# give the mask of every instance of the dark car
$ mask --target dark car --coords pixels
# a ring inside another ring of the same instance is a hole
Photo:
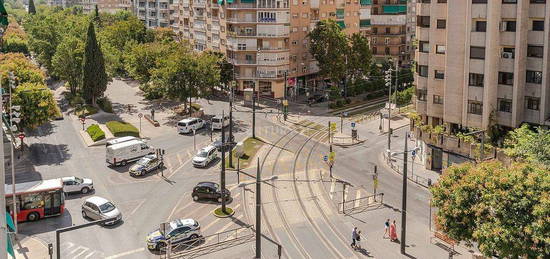
[[[222,202],[222,196],[219,185],[217,183],[211,182],[199,182],[194,188],[192,193],[192,197],[194,201],[197,201],[201,199],[208,199],[215,200],[218,202]],[[231,194],[229,190],[225,189],[224,192],[224,197],[225,197],[227,201],[231,196]]]
[[[314,94],[314,95],[308,98],[308,102],[311,104],[315,103],[319,103],[325,101],[325,96],[321,94]]]

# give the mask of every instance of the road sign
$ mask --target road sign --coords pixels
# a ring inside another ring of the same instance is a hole
[[[326,163],[328,161],[328,157],[326,154],[323,158],[323,159]]]
[[[142,118],[143,114],[141,113],[139,113],[138,116],[140,118]]]
[[[333,151],[329,153],[329,157],[328,158],[331,163],[333,163],[335,159],[335,152]]]
[[[343,117],[348,117],[349,113],[348,115],[348,112],[343,112]]]
[[[373,185],[374,183],[374,188],[377,188],[378,184],[378,179],[376,178],[378,177],[374,178],[374,182]]]
[[[283,104],[284,106],[288,106],[288,100],[283,100]]]
[[[22,140],[25,138],[25,134],[23,133],[21,133],[17,136]]]
[[[84,123],[85,121],[85,117],[81,117],[80,119],[81,123]]]
[[[332,131],[336,131],[336,128],[337,126],[335,122],[334,123],[330,123],[330,130]]]
[[[416,155],[416,150],[413,150],[411,153],[411,154],[413,158],[413,160]]]
[[[351,127],[354,128],[355,128],[356,124],[355,122],[351,122]]]

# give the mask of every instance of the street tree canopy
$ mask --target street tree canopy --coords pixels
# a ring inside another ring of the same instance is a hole
[[[533,130],[532,131],[526,123],[520,127],[510,132],[508,136],[505,140],[505,148],[504,150],[506,154],[517,159],[523,160],[531,163],[538,164],[550,170],[550,130],[545,129],[538,127]]]
[[[71,94],[75,95],[81,84],[82,80],[82,64],[84,53],[84,42],[73,36],[68,36],[62,43],[58,45],[52,60],[52,64],[54,68],[54,73],[59,76],[60,79],[67,81]]]
[[[110,79],[105,70],[105,64],[103,54],[96,39],[95,31],[93,22],[89,22],[88,35],[85,47],[83,66],[82,88],[85,99],[93,105],[95,105],[97,98],[101,97],[106,89]]]
[[[20,126],[23,128],[28,128],[32,129],[37,127],[59,115],[60,111],[58,109],[56,102],[50,89],[47,88],[44,84],[36,83],[25,83],[18,85],[13,94],[13,100],[12,98],[13,105],[21,105],[21,121]]]
[[[314,30],[311,31],[308,35],[310,41],[309,50],[313,57],[317,60],[319,68],[319,72],[321,76],[328,78],[337,84],[346,76],[346,56],[349,48],[348,39],[338,24],[333,20],[328,19],[318,22]]]
[[[433,205],[437,207],[436,224],[440,229],[453,239],[477,244],[481,252],[486,256],[498,256],[502,258],[543,258],[550,253],[550,177],[547,170],[529,163],[515,163],[508,167],[497,161],[489,161],[476,165],[469,163],[454,165],[446,169],[436,185],[431,188],[433,196]]]

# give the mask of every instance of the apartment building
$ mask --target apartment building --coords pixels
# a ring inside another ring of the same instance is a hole
[[[179,18],[179,0],[133,0],[133,8],[134,12],[139,19],[149,28],[158,28],[156,27],[171,28],[175,30],[173,31],[179,32],[179,28],[178,24]]]
[[[95,7],[97,4],[99,12],[105,12],[114,13],[123,10],[127,11],[131,11],[132,4],[130,0],[81,0],[76,2],[83,7],[83,12],[87,13],[95,11]]]
[[[416,8],[418,49],[415,54],[417,66],[415,78],[417,87],[416,100],[416,110],[422,117],[423,123],[431,125],[448,125],[447,130],[452,131],[462,127],[485,129],[495,124],[505,128],[514,128],[525,122],[540,125],[550,125],[550,64],[550,4],[545,0],[418,0]],[[433,158],[442,159],[439,154]]]

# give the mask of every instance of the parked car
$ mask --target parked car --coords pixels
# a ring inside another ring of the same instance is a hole
[[[204,127],[205,123],[202,119],[196,118],[188,118],[182,120],[177,123],[177,128],[179,133],[181,134],[181,133],[185,134],[193,132],[193,130],[197,130],[203,127]]]
[[[311,104],[315,103],[319,103],[325,101],[325,96],[321,94],[314,94],[314,95],[309,97],[308,100],[309,103]]]
[[[201,199],[212,199],[217,201],[218,202],[222,202],[222,194],[220,190],[220,188],[218,184],[213,182],[199,182],[194,188],[192,193],[192,197],[194,201],[197,201]],[[226,189],[224,191],[224,196],[226,200],[230,199],[231,195],[230,191]]]
[[[65,193],[76,192],[80,192],[83,194],[85,194],[94,189],[92,180],[87,178],[81,178],[73,176],[69,177],[65,177],[61,178],[63,183],[63,190]]]
[[[165,224],[165,230],[161,229],[158,229],[148,234],[146,238],[147,245],[148,249],[153,250],[158,250],[163,247],[167,245],[169,239],[171,244],[178,243],[178,242],[194,240],[202,236],[200,229],[200,224],[196,220],[192,219],[177,219]]]
[[[217,115],[212,118],[212,129],[217,130],[221,130],[223,125],[223,127],[224,127],[228,126],[230,122],[229,120],[229,116],[228,115],[224,115],[222,118],[222,115]]]
[[[217,150],[215,146],[211,145],[204,148],[203,148],[193,157],[192,162],[195,167],[206,167],[206,166],[217,158]]]
[[[107,147],[113,145],[133,140],[139,140],[139,138],[132,136],[124,136],[126,137],[121,137],[110,140],[106,142],[106,145]]]
[[[122,218],[122,214],[114,204],[108,200],[104,198],[98,196],[94,196],[87,199],[82,206],[82,216],[85,218],[89,218],[93,220],[112,219],[112,221],[107,221],[104,225],[112,225],[118,223]]]
[[[133,176],[141,176],[146,174],[147,173],[152,171],[163,167],[163,161],[155,154],[150,154],[152,155],[147,155],[142,158],[134,165],[129,169],[129,174]]]
[[[155,149],[147,144],[141,140],[137,139],[111,145],[106,148],[106,162],[114,166],[122,165],[123,166],[132,161],[138,160],[144,156],[155,153]]]

